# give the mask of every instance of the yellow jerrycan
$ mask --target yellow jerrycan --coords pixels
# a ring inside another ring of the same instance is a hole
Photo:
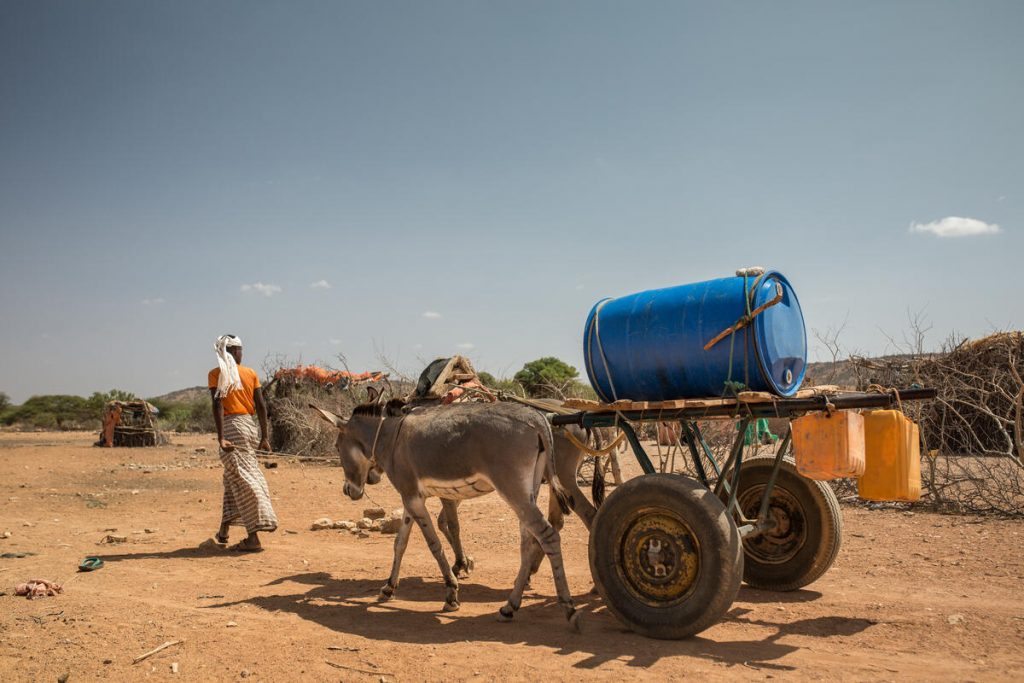
[[[864,414],[866,468],[863,475],[858,481],[858,496],[863,499],[877,501],[900,501],[913,502],[920,499],[921,491],[919,427],[899,410],[876,410]]]
[[[809,413],[791,422],[794,456],[798,472],[805,477],[819,481],[860,476],[865,471],[865,448],[863,416],[852,411],[836,411],[830,414],[826,412]]]

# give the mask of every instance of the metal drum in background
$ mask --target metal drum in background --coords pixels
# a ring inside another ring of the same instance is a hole
[[[728,395],[742,386],[755,391],[767,391],[782,396],[794,396],[803,380],[806,369],[807,344],[805,325],[799,301],[789,281],[779,273],[771,270],[638,293],[597,302],[587,318],[584,336],[584,358],[590,382],[601,399],[608,403],[616,400],[653,401]]]

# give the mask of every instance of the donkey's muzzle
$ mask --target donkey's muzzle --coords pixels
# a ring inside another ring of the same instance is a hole
[[[351,485],[346,481],[343,485],[343,493],[353,500],[358,500],[363,497],[363,488],[361,487],[357,488]]]

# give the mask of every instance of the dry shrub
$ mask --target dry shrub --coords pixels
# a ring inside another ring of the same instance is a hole
[[[367,399],[366,387],[326,387],[310,381],[299,382],[276,382],[265,392],[268,408],[271,436],[271,445],[274,452],[303,456],[332,457],[336,455],[335,445],[338,431],[319,416],[309,405],[315,405],[347,418],[356,405]]]

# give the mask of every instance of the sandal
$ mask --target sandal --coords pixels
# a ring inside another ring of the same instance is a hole
[[[94,556],[84,558],[78,568],[80,572],[88,572],[96,570],[104,566],[103,560]]]
[[[256,553],[261,552],[265,549],[261,546],[251,546],[245,545],[245,541],[241,541],[229,547],[226,550],[237,552],[241,552]]]

